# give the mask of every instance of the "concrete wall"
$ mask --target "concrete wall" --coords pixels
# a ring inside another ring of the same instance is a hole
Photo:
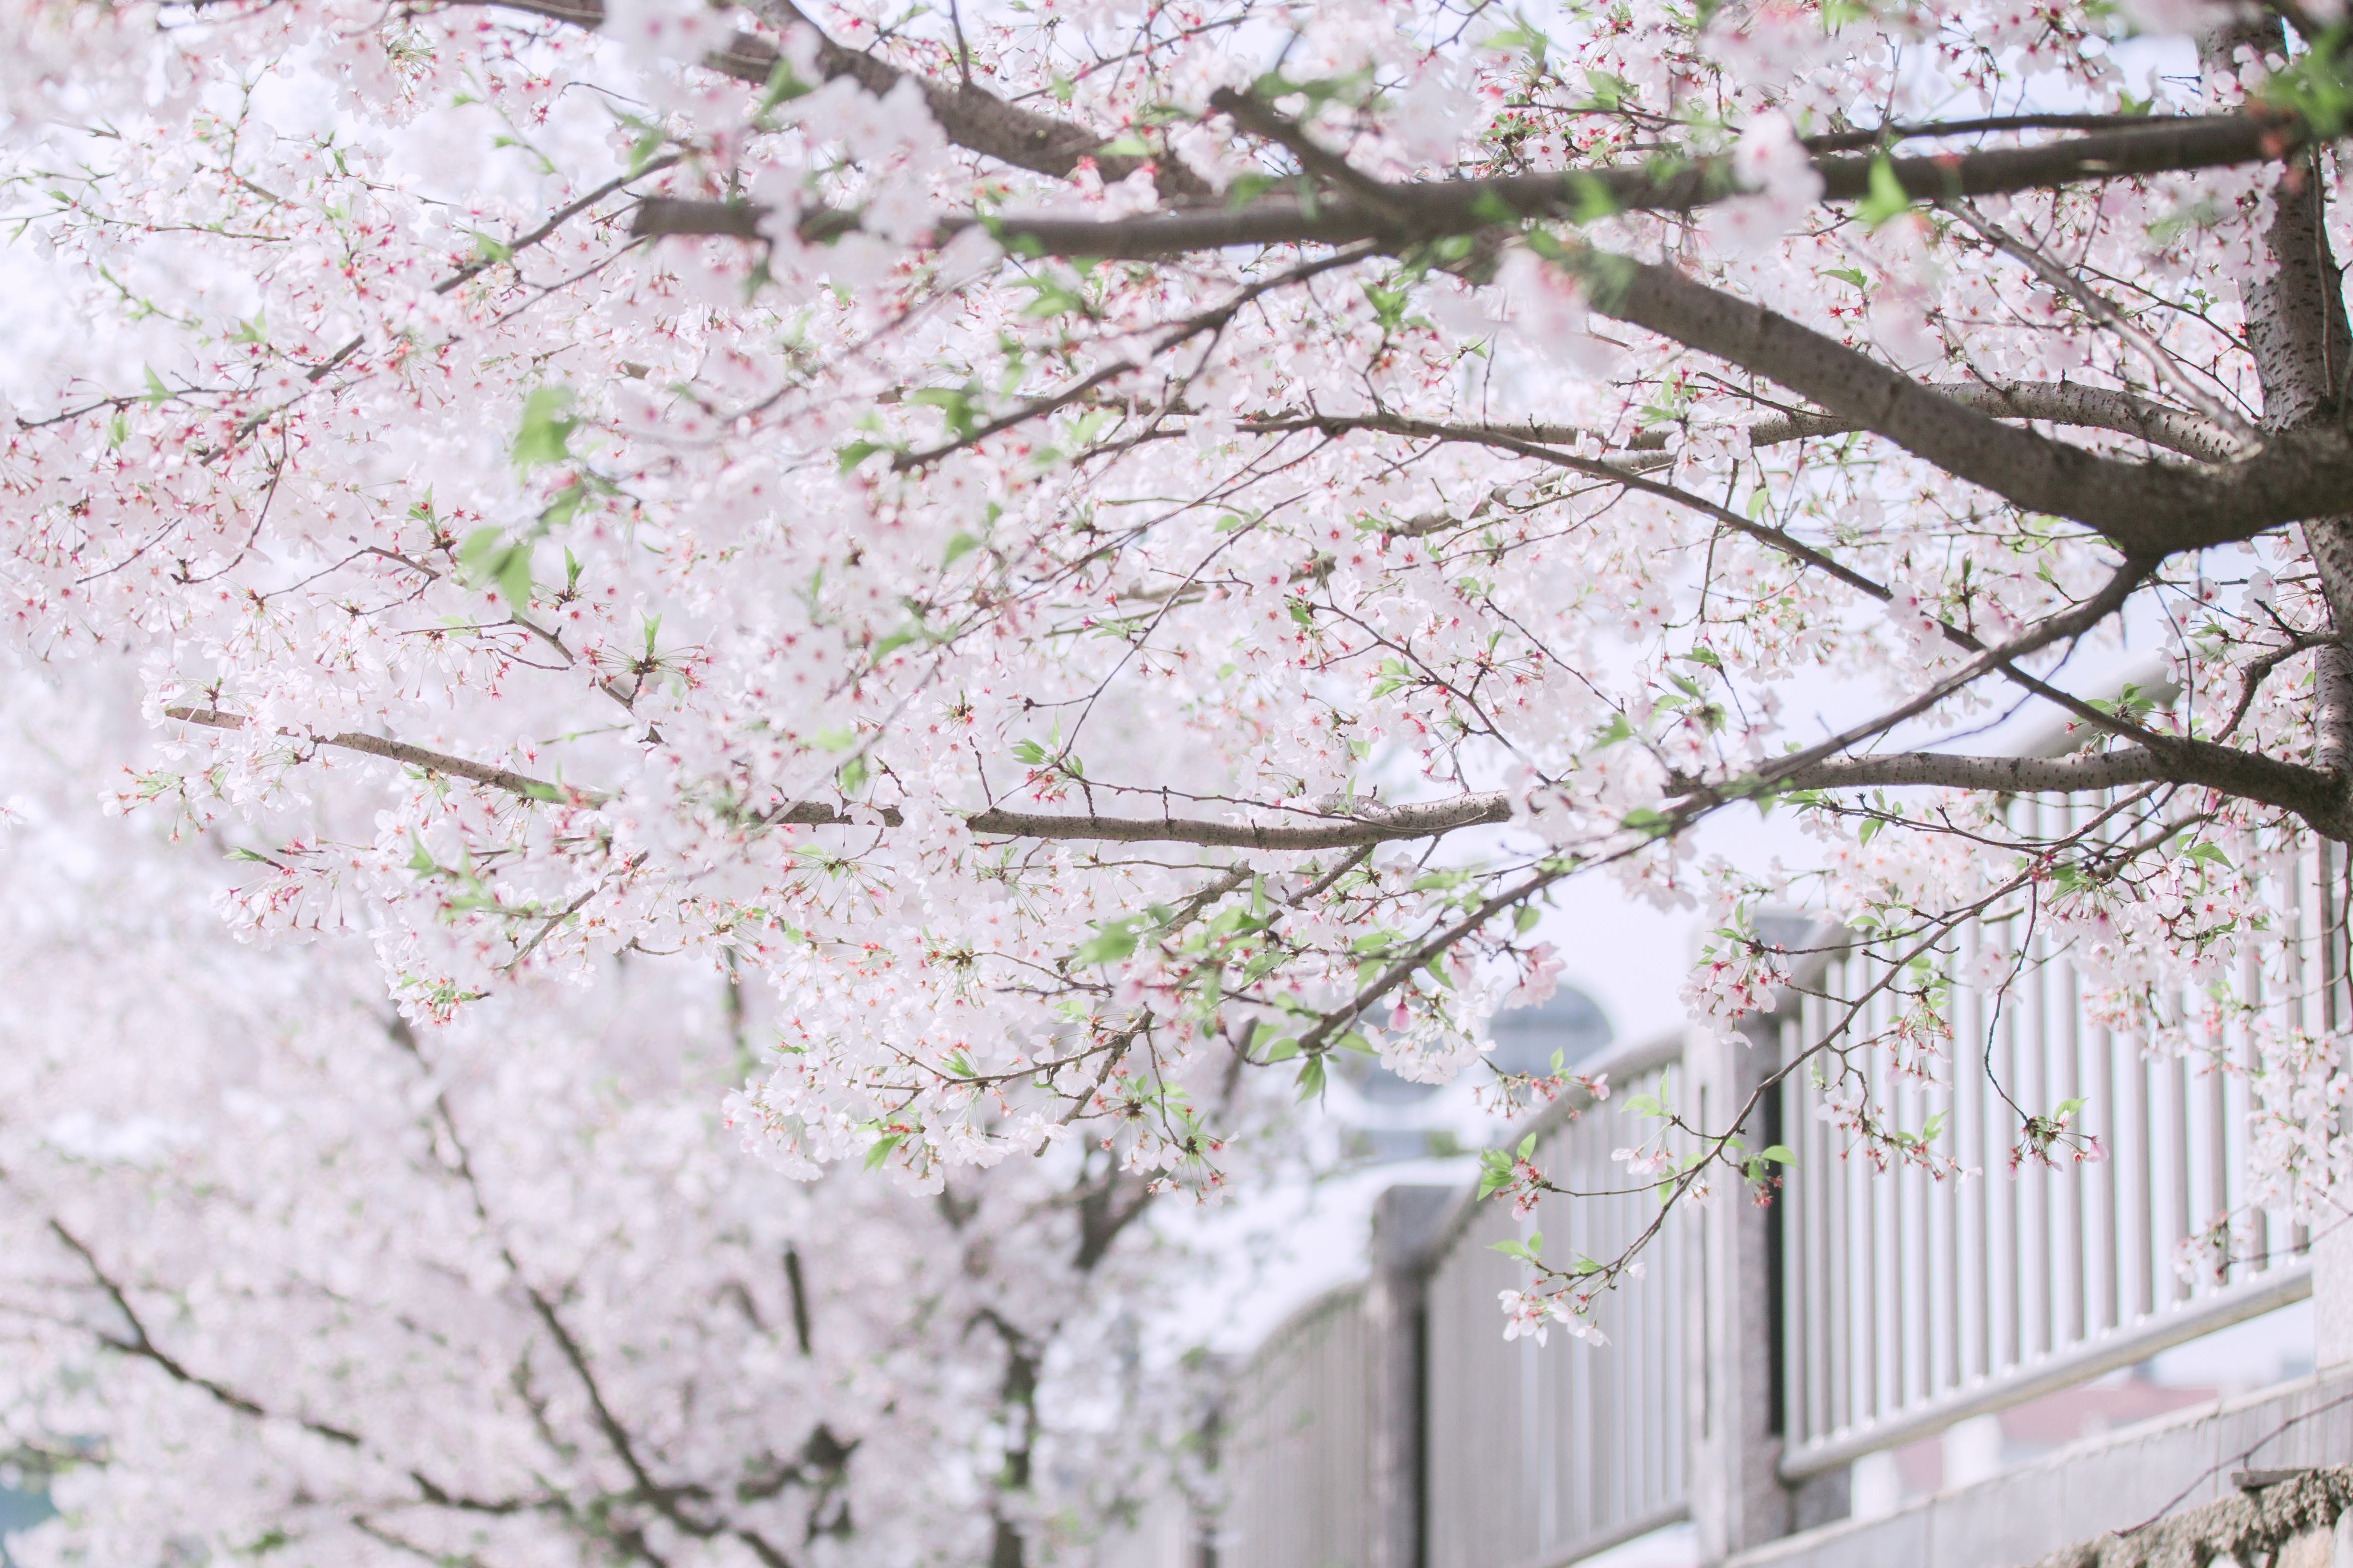
[[[1982,1482],[1921,1500],[1881,1519],[1840,1521],[1730,1556],[1726,1568],[2018,1568],[2066,1546],[2139,1524],[2163,1512],[2213,1502],[2232,1493],[2234,1471],[2336,1465],[2353,1461],[2353,1367],[2337,1366],[2298,1382],[2187,1410],[2080,1443]]]

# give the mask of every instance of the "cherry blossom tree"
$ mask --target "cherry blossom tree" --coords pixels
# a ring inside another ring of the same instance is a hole
[[[1852,1086],[1873,1050],[1935,1073],[1955,929],[1978,916],[2034,921],[2101,982],[2105,1015],[2164,1049],[2194,1049],[2216,977],[2278,952],[2269,889],[2317,845],[2347,839],[2353,557],[2336,156],[2348,101],[2337,5],[2074,5],[1266,4],[801,6],[788,0],[147,5],[11,0],[9,207],[47,334],[12,397],[6,564],[18,648],[60,670],[117,647],[140,658],[150,736],[124,751],[114,801],[229,847],[244,868],[226,907],[244,933],[363,936],[417,1040],[627,952],[722,960],[775,1006],[759,1074],[727,1103],[741,1138],[795,1175],[860,1159],[935,1191],[959,1170],[1085,1141],[1161,1189],[1214,1190],[1258,1078],[1317,1089],[1337,1050],[1437,1079],[1477,1060],[1487,1016],[1552,984],[1542,908],[1595,880],[1702,911],[1716,934],[1687,993],[1697,1017],[1729,1028],[1790,975],[1756,913],[1790,903],[1862,932],[1884,954],[1894,1026],[1837,1029],[1779,1068]],[[2336,1044],[2274,1029],[2255,1065],[2272,1197],[2314,1216],[2353,1178]],[[1798,865],[1703,851],[1710,823],[1763,808],[1796,814],[1820,851]],[[1761,1174],[1726,1131],[1674,1119],[1671,1196]],[[2092,700],[2068,684],[2069,659],[2129,636],[2164,649],[2167,679]],[[2080,726],[2061,756],[1979,754],[1969,736],[2029,700]],[[1852,1092],[1852,1131],[1880,1155],[1933,1157]],[[2023,791],[2081,795],[2074,826],[2046,834],[2008,809]],[[2062,1108],[2020,1106],[2021,1148],[2045,1158],[2072,1140]],[[1618,1275],[1539,1271],[1556,1309]]]
[[[220,861],[175,852],[137,822],[90,830],[89,772],[9,766],[7,994],[0,1019],[0,1451],[46,1475],[61,1517],[11,1545],[23,1563],[262,1558],[297,1563],[1012,1563],[1080,1560],[1167,1489],[1200,1417],[1171,1346],[1143,1344],[1167,1250],[1129,1233],[1146,1194],[1099,1151],[960,1173],[934,1198],[848,1173],[792,1184],[740,1157],[717,1124],[720,1091],[741,1074],[762,1001],[680,960],[607,959],[586,984],[511,986],[448,1028],[414,1028],[389,1005],[364,948],[241,945],[211,909]],[[136,703],[112,716],[74,712],[79,689],[17,690],[9,745],[18,757],[105,755]]]

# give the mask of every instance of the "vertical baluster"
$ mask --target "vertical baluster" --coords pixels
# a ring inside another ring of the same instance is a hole
[[[1854,1375],[1855,1320],[1852,1310],[1852,1289],[1855,1272],[1853,1161],[1845,1156],[1848,1134],[1825,1123],[1825,1143],[1836,1149],[1836,1165],[1825,1161],[1825,1211],[1828,1223],[1828,1264],[1823,1299],[1827,1305],[1828,1335],[1822,1348],[1824,1364],[1828,1367],[1831,1399],[1831,1421],[1827,1430],[1841,1430],[1862,1419],[1862,1406]],[[1842,957],[1831,965],[1820,1035],[1841,1012],[1851,969],[1849,959]],[[1819,1058],[1826,1075],[1835,1070],[1835,1063]]]
[[[2088,1087],[2093,1102],[2087,1126],[2098,1129],[2109,1157],[2091,1169],[2091,1190],[2087,1199],[2085,1255],[2091,1265],[2091,1294],[2086,1306],[2087,1330],[2094,1333],[2115,1328],[2124,1320],[2120,1304],[2125,1297],[2125,1262],[2118,1227],[2120,1172],[2124,1156],[2119,1145],[2122,1109],[2117,1100],[2116,1042],[2111,1029],[2081,1022],[2082,1004],[2079,983],[2077,1005],[2080,1026],[2090,1047],[2091,1079]]]
[[[2164,1223],[2160,1231],[2162,1244],[2156,1260],[2159,1275],[2157,1297],[2160,1308],[2186,1300],[2191,1291],[2180,1270],[2182,1246],[2190,1237],[2194,1225],[2190,1186],[2191,1141],[2187,1060],[2181,1055],[2168,1050],[2158,1063],[2156,1076],[2162,1126],[2157,1147],[2164,1151],[2153,1186],[2161,1194]]]
[[[2267,1002],[2262,969],[2251,942],[2242,952],[2239,981],[2240,995],[2247,1007],[2236,1027],[2235,1049],[2246,1083],[2242,1085],[2232,1122],[2236,1135],[2230,1167],[2233,1176],[2233,1203],[2252,1201],[2244,1182],[2250,1155],[2247,1135],[2253,1110],[2252,1076],[2259,1065],[2253,1021],[2261,1017]],[[2251,1227],[2256,1270],[2267,1270],[2284,1259],[2274,1252],[2284,1240],[2269,1209],[2253,1211]]]
[[[2052,1244],[2052,1276],[2055,1283],[2053,1347],[2071,1345],[2086,1338],[2087,1278],[2095,1268],[2085,1245],[2085,1167],[2071,1162],[2056,1186]],[[2080,983],[2071,958],[2058,957],[2052,962],[2050,984],[2051,1058],[2054,1070],[2049,1089],[2055,1101],[2084,1097]]]
[[[1906,1249],[1905,1194],[1901,1174],[1873,1180],[1877,1223],[1873,1278],[1877,1348],[1878,1410],[1883,1418],[1900,1410],[1904,1404],[1903,1374],[1910,1328],[1905,1320],[1903,1268]],[[1907,1109],[1901,1076],[1893,1069],[1889,1054],[1883,1047],[1872,1051],[1873,1071],[1879,1099],[1890,1117],[1901,1117]],[[1900,1014],[1900,1000],[1884,989],[1874,1002],[1873,1034],[1880,1034],[1893,1026]]]
[[[1858,1373],[1868,1415],[1874,1419],[1890,1412],[1891,1315],[1887,1278],[1891,1260],[1892,1194],[1876,1176],[1875,1169],[1864,1162],[1857,1167],[1858,1190],[1862,1203],[1858,1225],[1860,1313],[1863,1328],[1862,1359]],[[1865,1092],[1873,1107],[1884,1107],[1886,1080],[1876,1047],[1858,1052],[1865,1076]],[[1858,1037],[1866,1039],[1875,1034],[1883,1017],[1884,992],[1874,994],[1856,1019]],[[1882,954],[1873,951],[1859,968],[1858,981],[1867,987],[1877,979]]]
[[[1926,1399],[1932,1392],[1935,1310],[1930,1265],[1932,1254],[1931,1210],[1926,1173],[1913,1166],[1901,1174],[1902,1241],[1899,1321],[1904,1326],[1901,1397],[1907,1405]],[[1904,1099],[1908,1104],[1904,1126],[1914,1131],[1926,1122],[1927,1096],[1915,1079],[1905,1086]]]
[[[2205,1124],[2201,1164],[2207,1187],[2200,1223],[2228,1222],[2233,1207],[2231,1153],[2232,1147],[2229,1074],[2225,1071],[2229,1044],[2220,1022],[2207,1033],[2207,1057],[2198,1064],[2199,1097]],[[2226,1250],[2222,1280],[2226,1282],[2242,1277],[2232,1260],[2231,1250]]]
[[[1990,1182],[1984,1166],[1986,1088],[1983,1066],[1988,1005],[1983,990],[1973,984],[1957,998],[1954,1110],[1948,1136],[1958,1161],[1968,1170],[1968,1178],[1957,1192],[1957,1358],[1958,1381],[1965,1383],[1986,1376],[1990,1368],[1989,1210]],[[1978,954],[1997,943],[1996,932],[1974,921],[1966,932],[1965,958],[1973,963]]]
[[[2015,1358],[2022,1365],[2052,1349],[2052,1291],[2051,1286],[2052,1181],[2038,1161],[2022,1163],[2016,1185],[2018,1283],[2018,1338]],[[2016,1001],[2009,1087],[2011,1096],[2028,1114],[2046,1114],[2053,1103],[2049,1082],[2052,1034],[2048,996],[2050,939],[2039,931],[2031,940]]]
[[[1988,999],[1994,1016],[1989,1022],[1990,1047],[1982,1124],[1986,1165],[1989,1172],[1988,1238],[1989,1372],[1998,1374],[2019,1363],[2021,1351],[2018,1254],[2020,1194],[2017,1182],[2001,1179],[2013,1117],[1998,1087],[2013,1086],[2018,1002],[2015,982],[2010,994]],[[2015,962],[2016,946],[2023,934],[2014,927],[2005,933],[2009,961],[2000,972],[2007,974]]]
[[[1928,1383],[1933,1394],[1957,1387],[1961,1376],[1959,1307],[1961,1237],[1957,1185],[1949,1179],[1932,1184],[1928,1192],[1931,1207],[1931,1354]],[[1956,1112],[1958,1073],[1967,1050],[1960,1019],[1963,998],[1958,977],[1974,928],[1974,923],[1956,935],[1954,954],[1944,962],[1951,984],[1947,1005],[1954,1034],[1942,1071],[1940,1091],[1931,1099],[1930,1114],[1942,1110],[1947,1122],[1932,1147],[1932,1155],[1941,1157],[1950,1150],[1950,1124]]]
[[[1804,1289],[1791,1303],[1792,1321],[1802,1326],[1803,1355],[1799,1362],[1806,1391],[1805,1419],[1800,1431],[1805,1441],[1820,1437],[1835,1428],[1831,1357],[1831,1226],[1835,1193],[1828,1125],[1818,1116],[1819,1096],[1810,1085],[1810,1066],[1791,1079],[1797,1150],[1800,1157],[1798,1205],[1804,1239]],[[1806,1046],[1819,1038],[1825,1010],[1820,1000],[1807,998],[1801,1013]]]

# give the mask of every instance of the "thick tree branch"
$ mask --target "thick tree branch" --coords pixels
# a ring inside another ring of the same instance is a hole
[[[2353,488],[2353,448],[2337,430],[2318,431],[2274,441],[2253,457],[2208,469],[2106,458],[2001,422],[1944,396],[1872,358],[1778,313],[1661,267],[1588,251],[1578,263],[1591,280],[1595,310],[1762,375],[1960,478],[2025,509],[2075,521],[2105,535],[2129,553],[2149,559],[2229,542],[2338,507]]]
[[[2341,784],[2333,773],[2232,747],[2186,738],[2168,738],[2166,743],[2059,758],[1992,757],[1938,753],[1901,753],[1820,762],[1788,773],[1780,783],[1790,790],[1924,786],[2016,793],[2093,791],[2142,783],[2166,783],[2202,787],[2295,813],[2328,837],[2344,840],[2349,828]]]
[[[1978,655],[1969,665],[1885,713],[1807,749],[1765,764],[1742,784],[1754,791],[1914,784],[2000,790],[2100,788],[2119,783],[2159,781],[2199,785],[2295,813],[2326,837],[2353,841],[2353,808],[2348,808],[2341,774],[2206,741],[2158,734],[2108,715],[2017,668],[2020,658],[2084,631],[2118,610],[2146,571],[2130,557],[2101,593],[1997,648],[1956,626],[1942,626],[1947,641]],[[1998,670],[2025,689],[2137,743],[2116,752],[2075,760],[1986,758],[1926,753],[1846,759],[1838,755],[1928,709],[1982,676]],[[1301,426],[1325,430],[1368,429],[1441,439],[1475,440],[1677,500],[1879,599],[1888,591],[1783,532],[1656,480],[1513,438],[1390,416],[1301,422]],[[1685,808],[1737,796],[1724,787],[1694,788]]]
[[[1928,383],[1925,389],[1961,407],[1999,419],[2020,419],[2110,430],[2210,463],[2228,462],[2248,452],[2247,444],[2228,427],[2195,412],[2176,408],[2128,392],[2059,382],[1991,384],[1980,383]],[[1762,421],[1749,429],[1751,446],[1761,448],[1797,439],[1862,429],[1856,420],[1827,415],[1798,415]]]
[[[1691,211],[1742,194],[1730,157],[1700,158],[1665,174],[1646,163],[1493,178],[1378,184],[1379,200],[1336,194],[1308,203],[1295,196],[1266,197],[1235,207],[1201,205],[1112,219],[1010,215],[990,219],[990,230],[1010,246],[1048,254],[1115,259],[1158,259],[1229,247],[1310,243],[1336,245],[1374,238],[1393,248],[1526,219],[1578,218],[1599,210]],[[2300,120],[2253,111],[2242,114],[2145,121],[2140,127],[1948,156],[1894,159],[1890,165],[1905,190],[1925,200],[1953,199],[2276,159],[2307,143],[2311,133]],[[740,203],[670,203],[653,228],[642,216],[639,234],[756,234],[761,212]],[[1857,200],[1867,195],[1876,157],[1840,155],[1815,159],[1827,202]],[[944,235],[976,222],[964,218],[941,225]]]

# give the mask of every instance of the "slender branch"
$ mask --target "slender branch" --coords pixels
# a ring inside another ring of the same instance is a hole
[[[96,1331],[96,1339],[116,1352],[146,1361],[180,1384],[199,1390],[227,1408],[258,1419],[289,1419],[304,1429],[350,1448],[363,1446],[359,1436],[346,1429],[307,1416],[283,1417],[217,1381],[195,1372],[156,1344],[123,1288],[100,1263],[93,1251],[59,1220],[50,1217],[47,1226],[58,1241],[80,1259],[90,1276],[123,1320],[129,1337]]]
[[[2113,302],[2029,244],[1978,214],[1968,203],[1951,203],[1944,207],[1975,230],[1986,243],[2022,264],[2048,287],[2073,300],[2094,320],[2119,335],[2147,360],[2158,377],[2173,384],[2177,392],[2217,425],[2232,431],[2243,446],[2253,447],[2261,439],[2254,426],[2218,398],[2203,390],[2183,374],[2173,355]]]
[[[1408,209],[1392,199],[1392,186],[1350,164],[1345,158],[1321,146],[1299,125],[1260,99],[1222,86],[1209,95],[1209,109],[1228,114],[1238,126],[1274,142],[1291,152],[1305,173],[1342,188],[1372,211],[1394,220],[1406,218]]]
[[[1904,142],[2032,130],[2104,131],[2145,126],[2151,122],[2149,116],[2116,113],[2035,113],[1926,122],[1900,122],[1806,138],[1800,143],[1810,153],[1826,153],[1889,146]]]
[[[605,804],[608,795],[547,782],[511,770],[475,762],[388,739],[354,732],[303,735],[282,728],[277,733],[312,745],[322,745],[365,754],[460,778],[529,799],[594,806]],[[232,731],[246,728],[250,721],[242,716],[203,708],[174,706],[164,709],[165,718]]]
[[[1310,819],[1302,825],[1237,823],[1178,817],[1137,817],[1020,812],[994,807],[965,815],[965,826],[975,836],[1122,842],[1167,842],[1278,851],[1310,851],[1432,837],[1468,826],[1509,822],[1513,808],[1504,793],[1469,794],[1437,802],[1392,806],[1361,802],[1351,814],[1301,813]],[[301,735],[282,729],[280,733],[311,745],[347,750],[474,782],[527,800],[596,807],[610,800],[609,794],[559,784],[381,737],[362,734]],[[902,826],[903,816],[895,806],[857,812],[818,802],[798,802],[761,816],[762,826]],[[164,710],[169,719],[225,730],[243,730],[247,718],[214,710],[174,706]]]
[[[903,80],[914,81],[934,120],[951,142],[1004,163],[1054,176],[1068,176],[1089,159],[1106,182],[1116,182],[1148,165],[1164,198],[1205,198],[1212,194],[1205,183],[1177,160],[1103,153],[1111,138],[1090,127],[1018,106],[966,80],[943,84],[832,40],[793,0],[754,0],[748,8],[781,33],[806,26],[815,36],[817,70],[827,81],[847,76],[877,98],[887,96]],[[781,58],[773,41],[753,35],[737,33],[726,47],[705,57],[704,66],[742,81],[765,87]],[[603,25],[604,0],[448,0],[451,5],[492,5],[591,29]]]

